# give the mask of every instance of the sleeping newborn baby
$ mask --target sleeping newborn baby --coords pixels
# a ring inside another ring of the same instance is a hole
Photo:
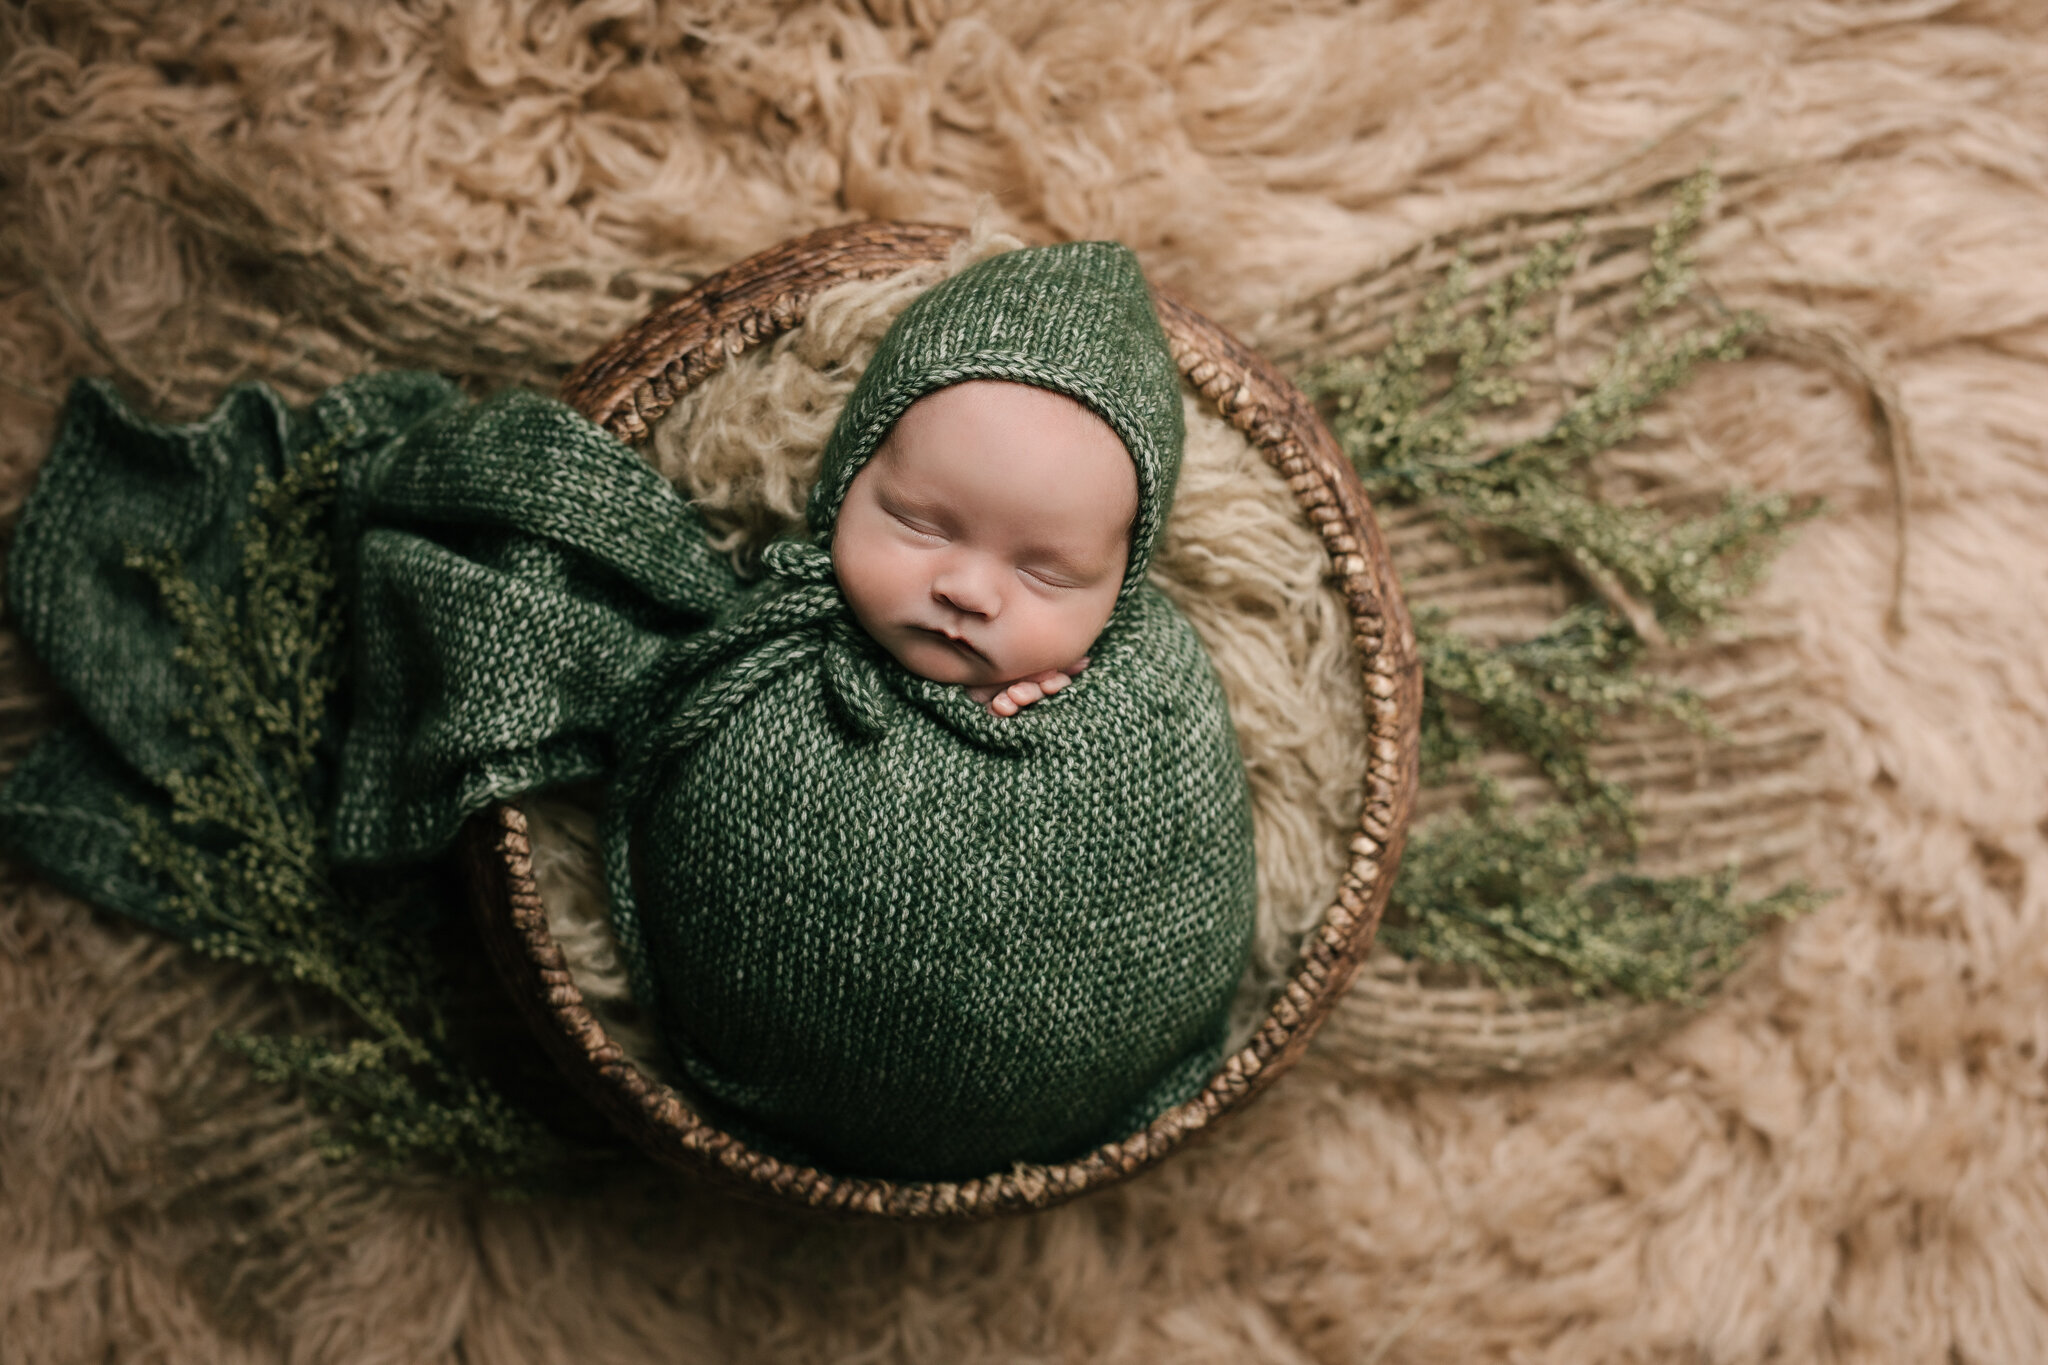
[[[1135,260],[1121,246],[1087,243],[995,256],[921,295],[894,323],[837,421],[807,513],[813,538],[768,547],[769,579],[686,648],[692,659],[671,678],[686,700],[622,765],[606,818],[612,912],[635,982],[702,1103],[766,1148],[849,1173],[958,1178],[1067,1157],[1129,1133],[1197,1093],[1220,1060],[1229,1002],[1245,965],[1255,903],[1246,779],[1219,685],[1191,627],[1144,576],[1170,505],[1183,441],[1178,380]],[[786,650],[806,657],[766,677]]]

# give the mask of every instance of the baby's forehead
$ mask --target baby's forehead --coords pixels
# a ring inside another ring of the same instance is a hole
[[[923,394],[906,409],[884,438],[884,445],[905,435],[914,435],[930,424],[977,408],[991,420],[1022,425],[1040,424],[1105,433],[1123,450],[1125,445],[1113,426],[1088,404],[1063,392],[1025,383],[977,377],[942,386]]]
[[[1139,497],[1137,468],[1117,432],[1084,404],[1057,392],[999,381],[968,381],[930,392],[905,412],[871,460],[893,490],[935,508],[943,504],[982,525],[1032,522],[1061,529],[1063,539],[1097,531],[1121,539],[1136,519]]]

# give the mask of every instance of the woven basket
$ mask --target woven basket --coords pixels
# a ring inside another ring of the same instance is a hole
[[[1127,1178],[1157,1162],[1255,1096],[1294,1063],[1366,959],[1388,894],[1417,790],[1421,680],[1412,631],[1379,531],[1356,475],[1309,404],[1274,368],[1194,310],[1160,290],[1159,313],[1180,371],[1281,473],[1329,554],[1331,579],[1345,596],[1370,706],[1370,761],[1363,814],[1342,883],[1252,1039],[1227,1059],[1200,1094],[1129,1137],[1057,1166],[1023,1166],[973,1181],[920,1183],[848,1178],[772,1158],[708,1123],[674,1089],[634,1065],[589,1009],[551,932],[535,881],[525,815],[514,805],[494,806],[471,823],[463,842],[472,902],[488,953],[522,1014],[575,1086],[637,1145],[658,1160],[760,1197],[813,1209],[915,1220],[963,1219],[1048,1206]],[[887,277],[912,266],[944,260],[965,234],[956,228],[872,222],[824,230],[748,258],[662,307],[577,370],[564,384],[563,398],[624,441],[639,443],[679,396],[744,350],[800,323],[812,297],[841,281]]]

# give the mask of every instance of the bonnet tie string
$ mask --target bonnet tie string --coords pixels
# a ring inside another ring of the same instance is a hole
[[[830,554],[813,542],[785,539],[771,543],[762,553],[762,563],[771,576],[799,586],[830,588],[836,609],[820,621],[823,653],[820,670],[828,699],[840,720],[860,739],[873,740],[888,732],[898,705],[884,682],[869,641],[851,617],[838,590]]]
[[[621,776],[626,786],[649,763],[687,751],[787,669],[821,655],[819,673],[830,713],[859,740],[873,740],[888,732],[900,706],[883,678],[873,645],[852,618],[837,584],[829,552],[811,543],[786,539],[770,543],[760,558],[768,577],[756,590],[754,600],[727,622],[679,643],[648,672],[646,715],[657,723],[637,742]],[[682,694],[681,705],[662,715],[663,699]]]

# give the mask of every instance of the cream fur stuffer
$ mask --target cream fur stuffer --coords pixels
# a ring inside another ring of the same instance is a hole
[[[239,372],[306,389],[370,365],[431,364],[493,383],[547,383],[665,292],[797,231],[878,214],[962,223],[991,195],[995,227],[1036,240],[1113,237],[1133,244],[1150,274],[1269,350],[1314,336],[1318,294],[1502,210],[1613,201],[1705,160],[1759,188],[1706,234],[1707,282],[1828,343],[1710,370],[1670,402],[1651,440],[1692,459],[1697,479],[1825,497],[1762,593],[1797,624],[1796,669],[1824,732],[1805,873],[1834,893],[1679,1032],[1624,1061],[1547,1083],[1373,1083],[1327,1046],[1212,1141],[1125,1188],[1031,1219],[946,1232],[821,1224],[638,1185],[592,1199],[509,1203],[319,1164],[302,1114],[223,1060],[212,1033],[276,1019],[276,1000],[13,874],[0,913],[0,1352],[15,1360],[796,1361],[2033,1361],[2048,1355],[2048,629],[2035,598],[2048,575],[2048,272],[2038,244],[2048,176],[2048,15],[2018,0],[1814,0],[1771,8],[1732,0],[1480,0],[1469,5],[1013,2],[458,4],[85,4],[0,12],[0,496],[19,507],[70,375],[110,373],[164,413],[188,414]],[[1904,633],[1889,627],[1899,502],[1866,394],[1824,361],[1848,355],[1876,366],[1911,433]],[[9,655],[0,741],[11,754],[50,714],[35,671]]]

